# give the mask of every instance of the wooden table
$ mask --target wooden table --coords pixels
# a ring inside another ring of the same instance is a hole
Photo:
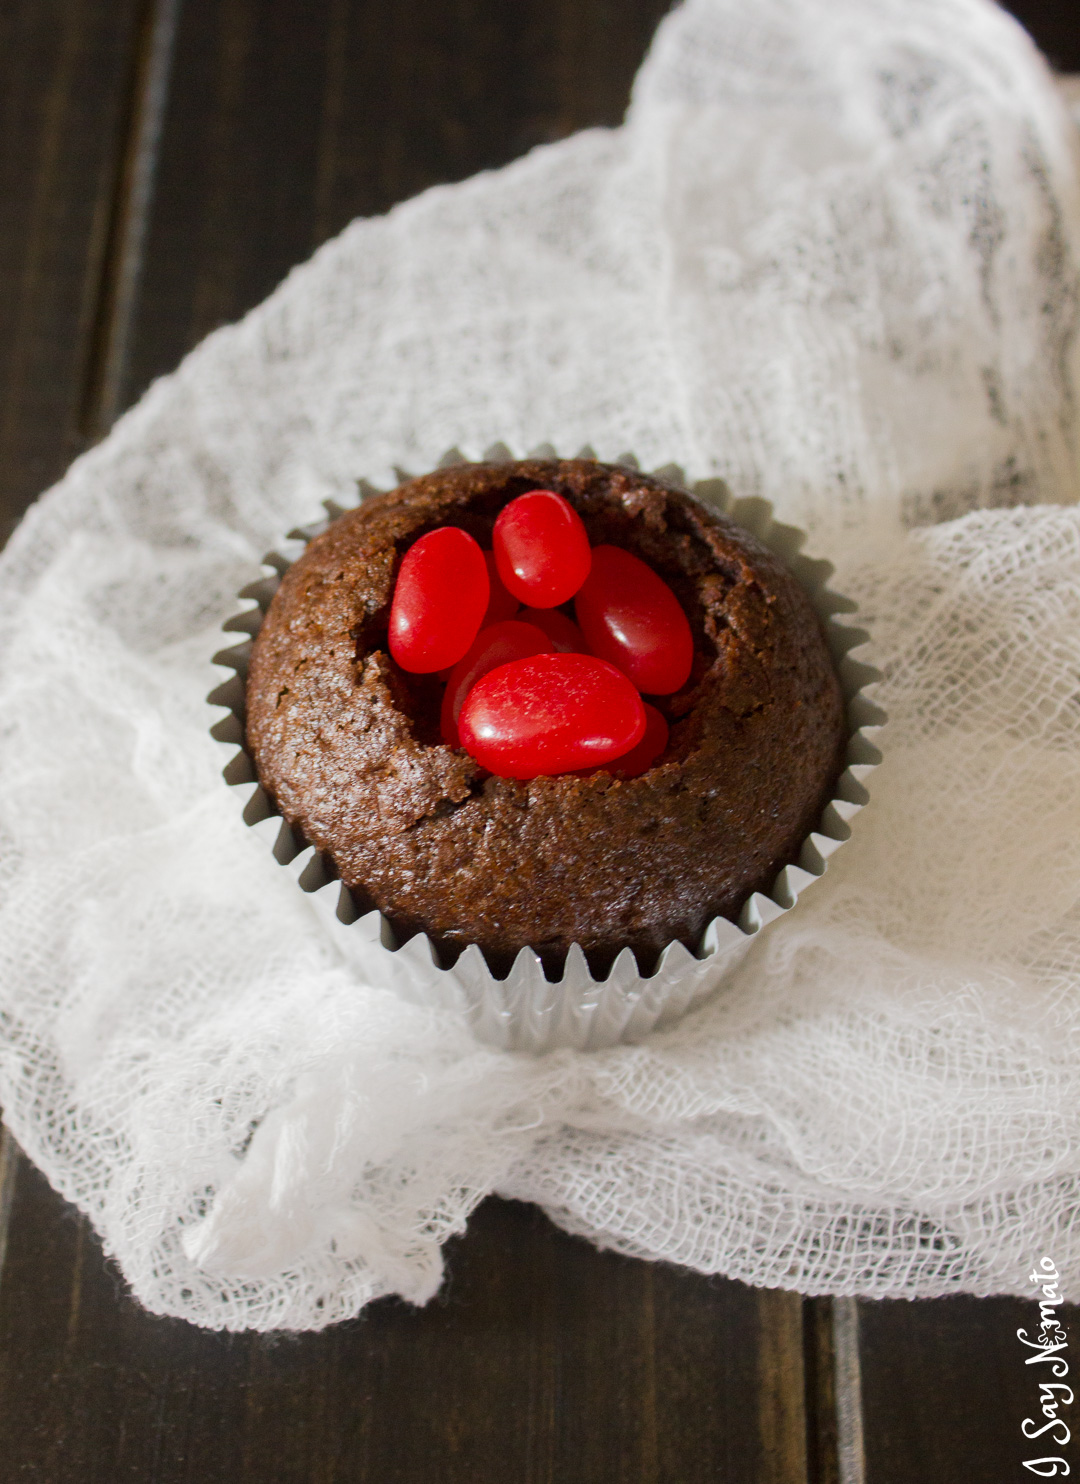
[[[0,1156],[0,1481],[294,1484],[310,1481],[639,1484],[992,1484],[1024,1478],[1021,1419],[1035,1414],[1036,1388],[1015,1331],[1036,1318],[1032,1301],[952,1299],[918,1303],[811,1300],[599,1253],[555,1230],[535,1209],[489,1200],[451,1250],[445,1292],[423,1311],[389,1300],[325,1334],[274,1338],[212,1334],[144,1314],[129,1298],[85,1221],[59,1199],[8,1140]],[[107,0],[0,0],[0,539],[25,506],[156,377],[212,328],[241,314],[348,220],[592,124],[619,122],[632,77],[666,0]],[[1071,4],[1017,6],[1060,65],[1080,71]]]

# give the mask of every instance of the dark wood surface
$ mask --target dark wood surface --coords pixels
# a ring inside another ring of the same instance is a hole
[[[132,1302],[87,1225],[6,1141],[0,1162],[0,1481],[285,1481],[442,1481],[681,1484],[992,1484],[1024,1477],[1021,1420],[1036,1415],[1036,1386],[1015,1332],[1035,1319],[1034,1304],[1008,1299],[873,1303],[808,1300],[594,1252],[526,1207],[489,1200],[450,1251],[446,1290],[423,1311],[387,1300],[321,1336],[219,1336],[146,1315]],[[0,0],[0,540],[35,494],[204,333],[255,305],[289,269],[356,214],[377,212],[437,181],[457,179],[587,125],[619,122],[632,76],[667,0],[166,0]],[[1074,5],[1017,6],[1061,66],[1080,69]]]

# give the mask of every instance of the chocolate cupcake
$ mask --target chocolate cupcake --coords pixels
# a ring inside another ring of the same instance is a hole
[[[246,683],[245,744],[265,794],[284,819],[332,865],[361,913],[378,908],[401,940],[425,932],[446,964],[473,943],[496,974],[505,974],[523,946],[536,951],[550,976],[560,973],[572,944],[581,945],[594,976],[606,973],[621,950],[629,947],[645,975],[673,941],[697,951],[706,926],[717,917],[735,920],[752,894],[767,891],[817,825],[845,761],[848,734],[843,697],[819,617],[787,566],[748,530],[662,478],[581,458],[458,464],[373,496],[332,523],[286,571],[255,638]],[[689,680],[676,694],[651,699],[670,724],[669,745],[646,772],[629,779],[610,771],[519,780],[488,776],[466,751],[445,745],[438,729],[441,686],[435,677],[407,674],[389,656],[387,629],[396,573],[410,544],[439,526],[458,525],[488,548],[496,516],[511,499],[538,486],[561,494],[579,514],[592,544],[621,547],[643,560],[670,585],[691,624],[695,654]]]

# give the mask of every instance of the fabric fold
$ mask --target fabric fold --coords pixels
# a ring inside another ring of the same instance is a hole
[[[1080,1286],[1080,1237],[1070,1216],[1080,1194],[1080,457],[1077,407],[1080,186],[1075,130],[1020,27],[980,0],[689,0],[662,24],[622,129],[590,131],[346,229],[239,324],[214,333],[33,508],[0,559],[0,1091],[8,1126],[55,1186],[85,1210],[144,1305],[209,1327],[319,1329],[389,1292],[423,1303],[439,1286],[442,1244],[491,1190],[540,1203],[565,1227],[609,1248],[805,1292],[879,1295],[1025,1291],[1033,1257],[1050,1252],[1067,1288]],[[826,881],[748,957],[731,990],[643,1046],[535,1059],[480,1047],[452,1014],[418,1010],[348,971],[294,882],[240,824],[208,732],[218,626],[267,548],[365,475],[428,467],[452,444],[474,457],[495,439],[683,462],[694,478],[723,474],[738,496],[763,494],[833,560],[872,631],[889,723],[872,803]]]

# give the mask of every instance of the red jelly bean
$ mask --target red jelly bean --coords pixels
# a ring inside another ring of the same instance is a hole
[[[591,652],[617,666],[646,694],[667,695],[680,689],[689,678],[693,657],[693,640],[688,620],[672,590],[647,564],[629,552],[608,544],[594,548],[592,569],[575,601],[575,613]]]
[[[508,620],[483,628],[463,658],[452,668],[443,697],[441,716],[441,730],[444,742],[453,747],[461,746],[456,722],[462,706],[469,692],[479,679],[496,667],[520,659],[553,650],[550,640],[539,628],[527,623]]]
[[[475,638],[488,605],[490,586],[484,556],[477,542],[462,529],[447,525],[420,537],[404,555],[394,590],[389,623],[389,646],[392,657],[404,669],[412,673],[432,673],[459,661]]]
[[[459,728],[462,744],[481,765],[497,776],[521,779],[564,773],[603,763],[626,753],[641,740],[646,726],[643,703],[635,688],[618,669],[591,655],[548,653],[498,666],[474,685],[460,711]]]
[[[551,641],[553,648],[560,652],[588,653],[588,647],[579,626],[557,609],[522,608],[516,615],[519,621],[534,625],[543,631]]]
[[[644,703],[646,723],[644,736],[632,749],[606,765],[609,771],[625,777],[635,777],[647,771],[666,748],[669,736],[668,722],[654,706]]]
[[[646,730],[640,742],[626,753],[601,767],[595,767],[579,771],[574,776],[590,778],[601,771],[629,778],[638,776],[648,770],[668,745],[669,730],[668,725],[662,714],[648,703],[644,703]]]
[[[498,572],[507,589],[524,603],[537,608],[555,607],[573,597],[590,572],[591,556],[588,538],[580,518],[570,504],[555,492],[537,489],[517,497],[499,513],[493,531],[493,545]]]
[[[498,574],[494,553],[490,551],[484,551],[484,557],[488,571],[490,586],[490,594],[488,606],[482,621],[481,630],[493,624],[511,619],[516,615],[520,606],[520,601],[505,588]]]

